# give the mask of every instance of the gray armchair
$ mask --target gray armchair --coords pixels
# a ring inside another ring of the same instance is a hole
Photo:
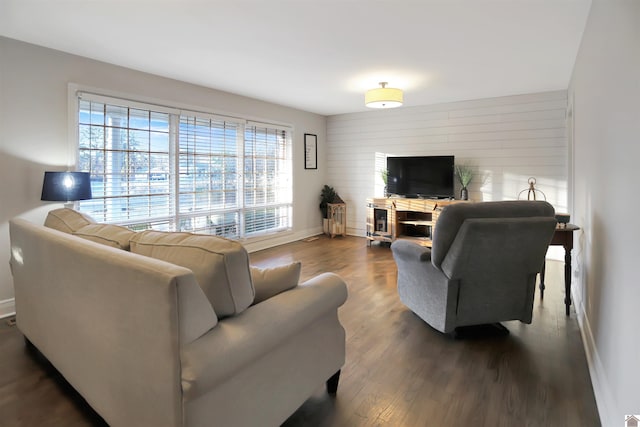
[[[391,246],[398,270],[397,284],[400,300],[417,315],[438,331],[455,334],[456,327],[489,324],[510,320],[519,320],[525,323],[531,323],[536,277],[541,268],[556,225],[553,208],[549,203],[540,201],[505,201],[501,202],[464,203],[449,205],[442,210],[434,230],[431,250],[408,240],[395,240]]]

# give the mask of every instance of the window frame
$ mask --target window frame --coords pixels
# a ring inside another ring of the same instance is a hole
[[[260,121],[218,114],[212,111],[207,111],[182,105],[177,107],[169,106],[167,102],[159,102],[155,100],[134,100],[129,96],[82,88],[76,85],[69,85],[69,101],[70,125],[74,131],[70,133],[70,149],[75,155],[74,163],[78,171],[80,159],[80,115],[81,99],[148,111],[160,112],[169,114],[169,182],[169,190],[173,205],[167,214],[141,219],[118,219],[111,221],[100,220],[100,222],[122,225],[139,230],[148,228],[181,231],[181,221],[187,218],[195,217],[199,214],[212,215],[220,215],[231,212],[236,212],[238,217],[238,231],[236,236],[227,236],[200,229],[186,231],[219,235],[246,242],[293,233],[293,170],[293,127],[287,124],[273,123],[269,121]],[[220,209],[204,209],[198,212],[188,213],[180,212],[180,121],[184,116],[205,118],[213,120],[234,123],[237,127],[237,174],[235,191],[237,203],[235,207]],[[248,206],[245,201],[244,163],[249,157],[244,151],[246,131],[250,126],[257,126],[283,133],[285,140],[284,144],[288,153],[284,161],[288,163],[288,183],[286,187],[288,199],[276,205],[265,203],[263,209],[280,208],[285,210],[285,225],[251,232],[247,232],[245,220],[248,213],[261,206]],[[82,210],[82,202],[76,202],[75,207]],[[165,227],[157,226],[164,223]]]

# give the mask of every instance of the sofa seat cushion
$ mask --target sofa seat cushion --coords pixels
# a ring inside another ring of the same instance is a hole
[[[50,211],[47,216],[44,223],[45,226],[67,233],[72,233],[90,224],[94,224],[95,222],[91,217],[87,215],[69,208],[61,208]]]
[[[252,304],[254,298],[254,289],[250,273],[249,258],[245,248],[238,242],[216,236],[195,234],[182,232],[166,232],[147,230],[136,234],[130,241],[130,248],[131,252],[170,262],[190,269],[193,273],[219,318],[239,314]]]
[[[109,246],[129,251],[130,247],[130,239],[137,233],[128,229],[128,228],[116,225],[108,224],[96,224],[87,225],[73,232],[74,235],[99,243]]]

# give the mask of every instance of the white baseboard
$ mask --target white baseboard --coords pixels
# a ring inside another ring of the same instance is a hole
[[[577,293],[575,287],[572,287],[572,291],[573,301],[582,338],[592,384],[601,425],[606,426],[623,425],[620,416],[616,411],[615,401],[599,356],[593,335],[589,320],[585,313],[583,300],[581,294]]]
[[[2,318],[10,316],[15,314],[15,300],[16,299],[12,298],[11,299],[3,300],[0,301],[0,318]]]

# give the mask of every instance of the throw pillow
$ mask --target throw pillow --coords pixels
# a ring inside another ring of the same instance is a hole
[[[295,262],[290,264],[263,269],[251,266],[251,274],[255,290],[254,305],[298,285],[301,271],[301,262]]]
[[[235,315],[245,310],[254,301],[254,289],[251,278],[249,266],[249,257],[244,247],[238,242],[212,235],[203,235],[181,232],[164,232],[149,230],[136,233],[130,242],[132,252],[173,263],[190,269],[212,305],[218,317]]]

